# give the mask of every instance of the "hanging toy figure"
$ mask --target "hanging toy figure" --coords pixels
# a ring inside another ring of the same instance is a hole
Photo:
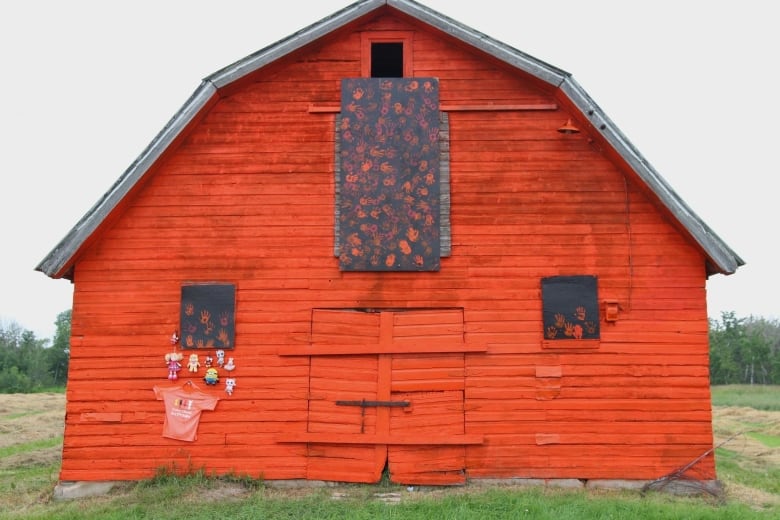
[[[208,385],[216,385],[219,381],[218,373],[216,368],[210,368],[206,370],[204,378],[205,383]]]
[[[180,361],[183,359],[183,355],[174,351],[165,355],[165,360],[167,364],[169,372],[168,375],[168,379],[174,381],[178,379],[178,373],[181,369],[181,365]]]
[[[222,349],[216,351],[217,360],[217,364],[219,367],[223,367],[225,362],[225,354],[224,350],[220,350]]]
[[[170,338],[170,342],[173,347],[173,352],[166,354],[164,358],[169,370],[168,379],[174,381],[178,379],[178,373],[181,369],[181,364],[180,362],[183,358],[183,354],[177,353],[175,347],[179,340],[178,330],[175,330]]]
[[[235,378],[226,378],[225,381],[225,391],[228,395],[232,395],[233,392],[236,385],[236,383]]]
[[[229,357],[226,364],[225,364],[223,368],[227,371],[231,371],[235,369],[234,359],[233,357]]]
[[[198,372],[198,368],[200,367],[200,363],[197,354],[191,354],[189,357],[188,368],[189,372],[196,373]]]
[[[209,354],[208,353],[205,357],[204,361],[204,365],[207,369],[212,367],[213,361],[213,357]]]

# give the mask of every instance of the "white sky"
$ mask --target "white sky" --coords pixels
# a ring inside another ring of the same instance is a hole
[[[350,4],[349,0],[224,1],[135,0],[131,2],[30,0],[4,3],[0,9],[0,143],[0,231],[0,324],[15,322],[42,338],[53,337],[55,316],[71,307],[72,289],[68,281],[51,279],[33,269],[90,208],[152,140],[206,76]],[[422,3],[462,23],[570,73],[688,204],[748,263],[733,276],[714,276],[708,283],[709,316],[719,318],[722,310],[774,319],[779,316],[780,285],[773,269],[778,258],[773,226],[778,220],[776,143],[780,109],[774,75],[780,39],[773,3],[758,0],[633,2],[598,0],[515,1],[507,0],[427,0]]]

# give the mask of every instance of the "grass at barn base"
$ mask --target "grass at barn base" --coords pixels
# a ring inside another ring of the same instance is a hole
[[[105,496],[65,501],[52,500],[58,477],[64,414],[64,395],[55,393],[0,395],[0,518],[83,519],[179,518],[200,519],[231,518],[360,519],[389,518],[426,520],[433,518],[480,519],[528,518],[557,520],[599,518],[632,519],[658,519],[681,518],[737,520],[780,517],[780,387],[729,387],[713,388],[713,424],[717,447],[716,456],[719,477],[727,492],[721,501],[711,497],[682,497],[653,493],[642,496],[637,491],[577,490],[532,487],[478,486],[421,489],[382,483],[376,486],[348,485],[313,488],[277,489],[239,475],[214,477],[194,469],[182,477],[162,470],[156,478],[138,483],[121,483]]]

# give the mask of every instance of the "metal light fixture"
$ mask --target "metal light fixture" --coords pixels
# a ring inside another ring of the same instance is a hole
[[[564,125],[557,129],[558,132],[564,134],[576,134],[580,132],[580,129],[573,124],[570,117]]]

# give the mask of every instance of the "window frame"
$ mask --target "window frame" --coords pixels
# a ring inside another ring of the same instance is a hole
[[[373,43],[401,43],[403,47],[403,77],[409,78],[414,76],[412,45],[413,41],[413,32],[409,31],[378,31],[374,32],[365,32],[361,34],[361,77],[371,77],[371,53]]]

